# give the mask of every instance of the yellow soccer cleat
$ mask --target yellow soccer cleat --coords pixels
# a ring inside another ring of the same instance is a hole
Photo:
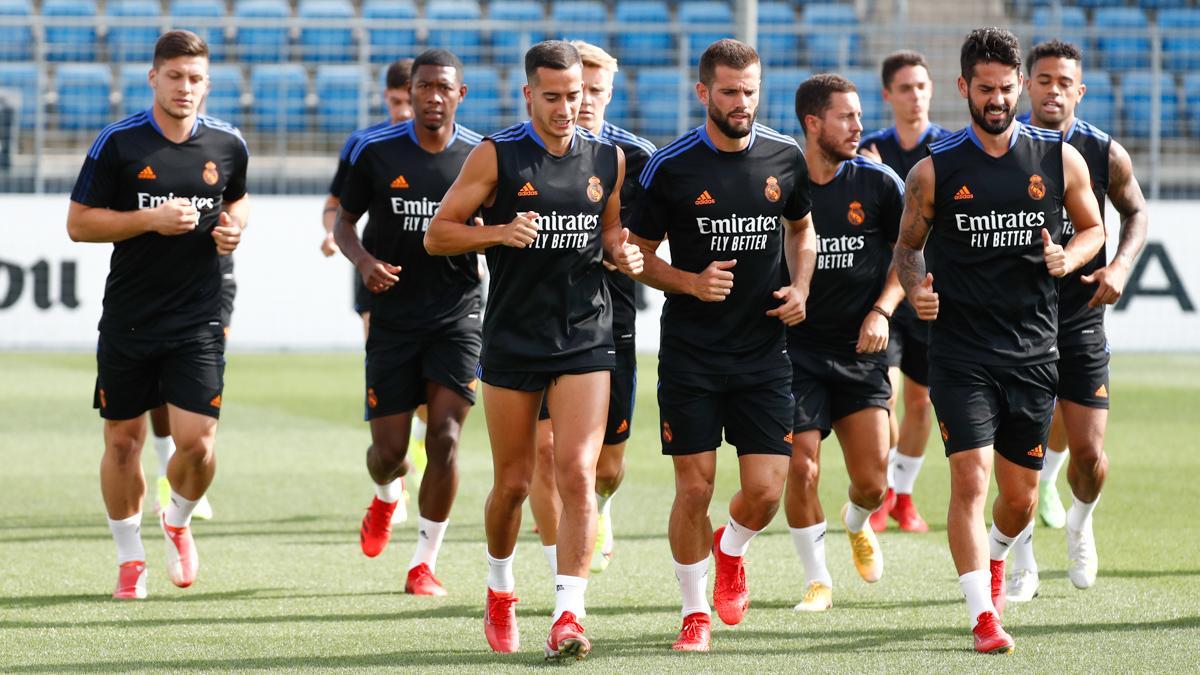
[[[832,604],[832,588],[819,581],[811,581],[807,587],[802,601],[794,606],[794,610],[804,612],[818,612],[825,611],[831,608]]]
[[[595,573],[599,573],[605,571],[610,563],[613,552],[610,518],[602,513],[597,519],[597,534],[590,566],[590,570]]]
[[[883,570],[883,558],[878,540],[868,521],[864,523],[862,531],[853,534],[847,528],[847,533],[851,546],[852,559],[857,570],[863,580],[869,583],[877,582],[881,578]],[[841,515],[842,523],[845,525],[849,502],[842,508]]]

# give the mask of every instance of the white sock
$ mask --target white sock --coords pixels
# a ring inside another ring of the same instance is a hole
[[[557,545],[551,545],[547,546],[543,545],[542,549],[548,565],[551,572],[552,576],[557,576]]]
[[[1020,534],[1016,536],[1009,536],[1000,531],[994,523],[990,529],[989,542],[989,554],[991,560],[1002,561],[1006,559],[1010,549]]]
[[[924,456],[918,457],[911,457],[897,453],[895,457],[894,468],[894,489],[897,494],[912,494],[916,480],[924,461]]]
[[[1058,476],[1061,469],[1069,455],[1069,451],[1065,450],[1061,451],[1050,449],[1048,448],[1044,458],[1043,467],[1040,473],[1039,481],[1052,484],[1056,482]]]
[[[510,593],[515,589],[515,580],[512,569],[515,551],[506,558],[500,559],[492,557],[490,553],[486,553],[489,569],[487,579],[487,586],[494,591]]]
[[[826,565],[825,546],[825,537],[827,529],[827,523],[823,521],[817,524],[803,528],[789,528],[794,546],[805,570],[805,586],[816,580],[832,588],[832,579]]]
[[[896,457],[898,453],[897,447],[893,446],[888,450],[888,457],[886,478],[888,487],[895,487],[895,469]]]
[[[167,473],[167,468],[169,461],[175,450],[175,446],[172,437],[169,435],[165,437],[154,436],[153,444],[158,460],[158,477],[165,477]]]
[[[1023,569],[1038,573],[1038,566],[1034,555],[1033,536],[1036,521],[1035,517],[1018,536],[1011,549],[1010,556],[1010,569],[1015,570]]]
[[[850,533],[857,533],[861,531],[867,522],[872,511],[863,508],[849,501],[849,507],[846,512],[845,521],[845,526]]]
[[[1097,505],[1099,500],[1099,494],[1092,503],[1086,503],[1073,496],[1071,505],[1068,510],[1067,517],[1067,526],[1074,530],[1081,530],[1090,522],[1093,512]]]
[[[431,572],[435,571],[437,558],[448,525],[448,521],[437,522],[418,516],[417,523],[418,535],[416,548],[408,569],[411,569],[423,563],[429,565]]]
[[[996,613],[991,596],[991,576],[990,571],[985,569],[969,572],[959,577],[960,587],[966,600],[969,617],[968,623],[973,629],[976,624],[979,615],[986,612]]]
[[[410,431],[410,439],[422,442],[425,440],[427,429],[427,424],[414,414],[412,420]]]
[[[709,565],[709,558],[708,557],[698,562],[690,564],[674,563],[675,573],[680,587],[682,599],[682,616],[687,616],[694,613],[712,614],[707,594],[707,581]]]
[[[119,520],[107,519],[109,527],[114,539],[117,550],[117,565],[132,561],[145,561],[145,554],[143,544],[140,535],[140,529],[142,514],[138,512],[132,516]]]
[[[720,550],[726,555],[736,557],[743,557],[748,549],[749,543],[759,532],[736,523],[731,516],[723,533],[720,543]]]
[[[588,583],[586,578],[555,574],[556,595],[555,608],[552,621],[557,621],[563,612],[571,612],[578,618],[585,616],[585,593]]]
[[[172,488],[170,494],[170,500],[167,506],[165,516],[166,524],[173,527],[189,527],[192,513],[196,505],[202,497],[195,500],[188,500],[182,497]]]
[[[376,495],[379,500],[386,503],[395,503],[399,501],[403,494],[403,490],[402,479],[398,478],[384,485],[375,484]]]

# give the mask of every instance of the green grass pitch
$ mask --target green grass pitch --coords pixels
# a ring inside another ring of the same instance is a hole
[[[481,505],[490,485],[490,458],[480,410],[469,419],[460,455],[462,485],[438,568],[449,598],[412,598],[400,592],[415,533],[411,523],[399,527],[383,556],[369,560],[359,552],[356,530],[372,492],[362,459],[369,433],[361,418],[361,355],[235,355],[229,361],[215,485],[209,493],[217,518],[194,527],[202,562],[198,582],[188,590],[175,589],[165,575],[162,540],[149,515],[144,522],[151,597],[145,602],[119,603],[109,598],[117,569],[98,488],[101,422],[90,408],[95,361],[90,355],[3,354],[0,365],[0,672],[330,670],[431,672],[542,669],[542,649],[553,606],[552,583],[527,515],[517,552],[516,575],[523,648],[517,655],[492,655],[481,633],[485,565]],[[1003,658],[973,654],[963,605],[945,541],[947,464],[933,441],[915,494],[934,531],[926,535],[882,534],[887,569],[882,582],[868,587],[855,576],[841,526],[832,525],[827,553],[835,584],[834,610],[814,616],[794,613],[803,577],[781,514],[754,543],[747,558],[752,607],[741,626],[715,628],[711,655],[675,655],[668,650],[679,626],[679,599],[664,531],[673,490],[670,463],[658,452],[654,357],[644,357],[626,482],[613,503],[618,549],[609,571],[592,577],[586,626],[595,651],[575,669],[604,672],[731,671],[943,672],[1010,670],[1038,672],[1196,671],[1200,642],[1200,518],[1196,485],[1200,477],[1200,356],[1124,356],[1113,360],[1113,411],[1108,442],[1112,472],[1095,520],[1101,561],[1098,584],[1079,592],[1066,580],[1064,533],[1039,529],[1036,539],[1042,571],[1042,595],[1029,605],[1010,606],[1005,624],[1017,641],[1017,653]],[[825,446],[822,498],[829,520],[836,522],[848,480],[833,441]],[[719,525],[737,482],[732,450],[723,448],[712,515]],[[143,455],[152,476],[153,450]]]

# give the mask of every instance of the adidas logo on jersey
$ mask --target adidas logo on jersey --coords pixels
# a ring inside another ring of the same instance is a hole
[[[954,201],[969,200],[974,198],[973,194],[965,184],[954,194]]]
[[[151,166],[147,165],[137,174],[137,179],[148,180],[156,180],[157,176]]]
[[[398,177],[391,182],[390,187],[393,189],[406,189],[410,187],[409,183],[407,181],[403,175],[399,175]]]
[[[695,205],[708,205],[715,204],[715,200],[707,190],[704,190],[700,195],[695,201]]]
[[[518,191],[517,196],[520,197],[527,197],[536,196],[539,194],[537,190],[530,182],[526,182],[524,186]]]

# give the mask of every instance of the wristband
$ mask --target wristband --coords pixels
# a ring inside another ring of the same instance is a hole
[[[871,310],[879,314],[883,317],[890,322],[892,319],[892,315],[887,312],[877,305],[876,305],[871,308]]]

